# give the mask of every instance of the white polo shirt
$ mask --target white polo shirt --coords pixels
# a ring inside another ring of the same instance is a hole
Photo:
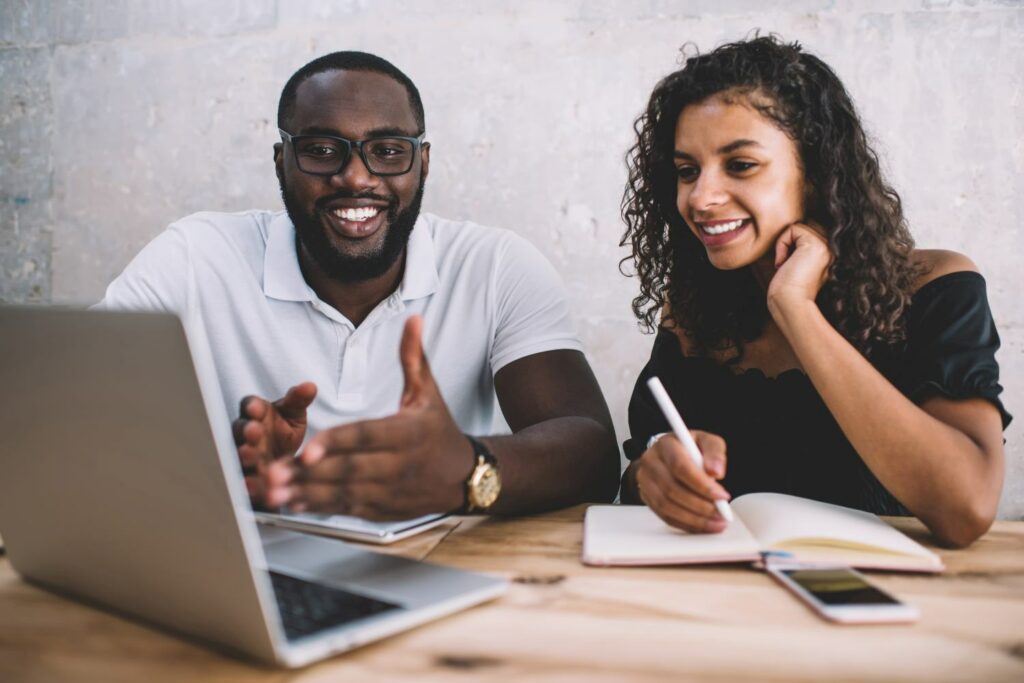
[[[302,277],[297,258],[294,227],[285,212],[250,211],[232,214],[204,212],[181,219],[147,245],[108,288],[99,308],[170,311],[181,317],[191,345],[209,349],[228,415],[236,419],[240,399],[252,393],[275,401],[293,384],[308,380],[317,383],[319,393],[309,412],[310,433],[351,421],[395,413],[403,386],[398,347],[405,319],[417,313],[424,317],[424,345],[431,367],[453,417],[464,432],[489,434],[496,409],[493,376],[505,365],[529,355],[557,349],[581,350],[558,274],[536,248],[512,232],[421,214],[409,240],[404,276],[398,290],[379,304],[358,328],[318,297]]]

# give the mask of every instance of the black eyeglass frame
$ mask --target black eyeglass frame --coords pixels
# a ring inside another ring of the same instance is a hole
[[[352,151],[354,147],[368,172],[376,176],[387,177],[399,176],[410,172],[415,161],[417,151],[423,148],[425,137],[425,132],[415,137],[396,135],[384,135],[376,136],[362,140],[352,140],[337,136],[315,134],[307,135],[293,135],[282,129],[278,129],[283,141],[292,145],[293,154],[295,150],[294,140],[316,139],[336,141],[343,144],[347,150],[344,158],[340,161],[337,169],[332,172],[313,172],[302,168],[298,154],[295,155],[296,165],[301,172],[311,175],[324,176],[332,176],[342,172],[352,158]],[[383,173],[372,170],[363,149],[364,144],[383,139],[407,141],[412,144],[413,148],[408,167],[404,171]]]

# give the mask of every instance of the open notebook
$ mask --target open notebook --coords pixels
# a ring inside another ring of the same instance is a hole
[[[827,564],[899,571],[940,572],[944,567],[939,557],[870,513],[788,495],[772,493],[755,493],[738,497],[730,503],[736,519],[721,534],[690,534],[670,527],[645,506],[598,505],[588,508],[585,519],[582,561],[590,565],[651,565],[759,561],[762,553],[769,552],[790,563]]]

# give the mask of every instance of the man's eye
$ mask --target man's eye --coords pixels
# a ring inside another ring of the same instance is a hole
[[[378,160],[384,161],[401,160],[408,157],[412,151],[412,147],[403,141],[399,140],[379,140],[373,142],[367,149],[368,153]]]
[[[677,167],[677,173],[680,180],[684,182],[691,182],[696,179],[699,174],[699,169],[695,166],[688,165]]]
[[[305,155],[321,158],[328,158],[338,154],[337,148],[329,145],[318,144],[305,147],[301,153]]]
[[[756,167],[758,163],[738,160],[731,160],[726,167],[731,173],[744,173]]]

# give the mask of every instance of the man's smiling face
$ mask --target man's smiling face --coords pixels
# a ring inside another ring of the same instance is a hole
[[[356,149],[339,172],[329,176],[307,174],[298,168],[294,144],[275,145],[275,164],[285,206],[296,228],[299,250],[332,278],[346,282],[364,281],[383,275],[401,256],[417,218],[429,165],[429,145],[415,151],[411,169],[400,176],[379,176],[370,172]],[[283,127],[290,135],[327,135],[357,141],[388,135],[417,137],[420,133],[405,87],[389,76],[371,71],[332,70],[313,75],[298,86],[294,111]]]

